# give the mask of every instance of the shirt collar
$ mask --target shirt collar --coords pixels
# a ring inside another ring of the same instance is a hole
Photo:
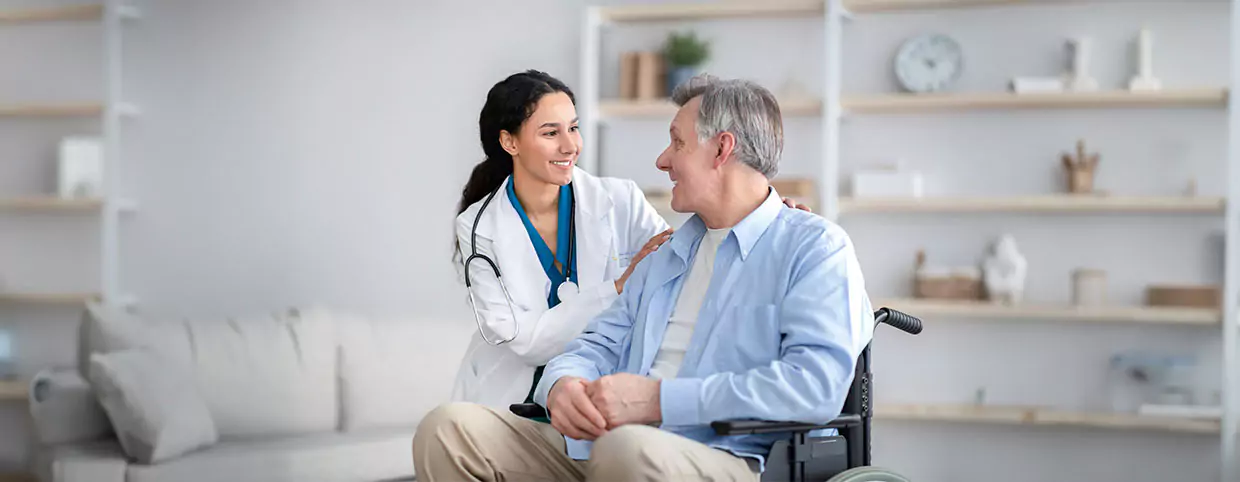
[[[766,199],[754,210],[733,227],[729,236],[736,236],[742,260],[746,259],[761,236],[776,218],[784,206],[780,196],[773,187],[770,187]],[[694,215],[676,232],[671,241],[673,251],[684,260],[689,259],[693,243],[706,232],[706,226],[699,216]]]

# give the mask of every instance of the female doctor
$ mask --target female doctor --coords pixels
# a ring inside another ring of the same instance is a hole
[[[457,265],[465,280],[478,329],[459,368],[452,399],[478,403],[506,410],[509,404],[529,401],[543,366],[583,330],[587,323],[617,298],[637,262],[666,241],[672,232],[633,181],[597,177],[575,167],[582,143],[573,94],[566,85],[545,73],[530,70],[506,78],[491,88],[479,119],[480,139],[486,159],[475,167],[464,189],[456,220]]]

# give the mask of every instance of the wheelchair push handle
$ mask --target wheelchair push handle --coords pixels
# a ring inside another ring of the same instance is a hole
[[[875,324],[885,323],[907,333],[915,335],[922,331],[922,323],[920,319],[896,310],[884,307],[875,312]]]

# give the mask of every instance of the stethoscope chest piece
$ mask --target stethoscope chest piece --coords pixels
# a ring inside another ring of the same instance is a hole
[[[565,281],[557,288],[557,295],[561,303],[569,301],[579,294],[579,289],[576,283],[569,281]]]

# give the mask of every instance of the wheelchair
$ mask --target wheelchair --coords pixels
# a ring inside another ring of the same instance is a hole
[[[909,482],[906,478],[888,470],[871,465],[871,426],[873,403],[872,393],[871,348],[868,344],[858,358],[852,383],[839,416],[827,423],[810,423],[762,420],[740,420],[716,421],[710,424],[716,434],[723,436],[752,434],[787,433],[789,438],[772,444],[760,481],[825,482]],[[879,325],[886,324],[913,335],[922,332],[922,322],[915,317],[889,308],[881,308],[875,312],[875,332]],[[547,413],[543,407],[532,403],[510,405],[511,413],[527,418],[546,417]],[[832,428],[839,434],[828,436],[810,436],[811,432]]]

